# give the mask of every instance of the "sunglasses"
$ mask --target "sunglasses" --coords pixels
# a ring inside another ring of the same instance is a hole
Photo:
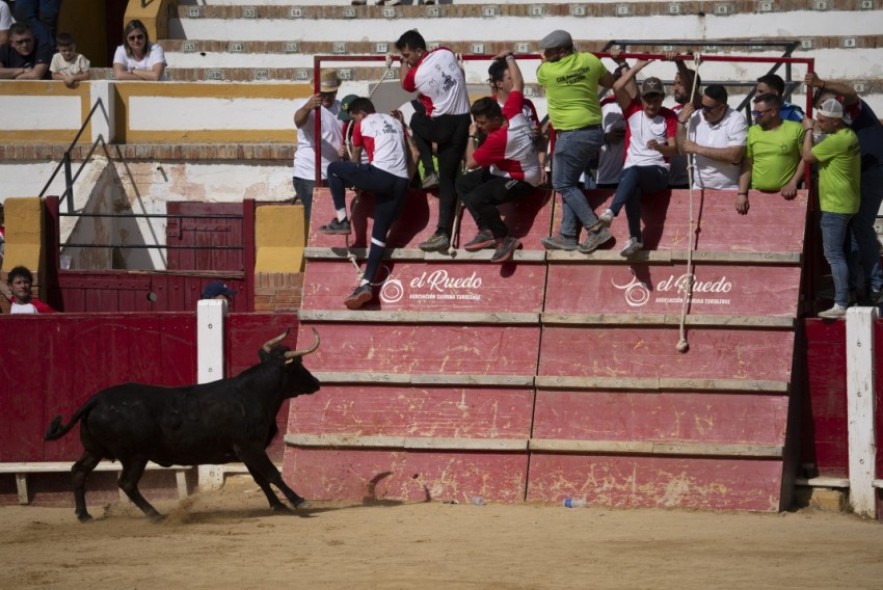
[[[135,35],[131,35],[126,38],[131,41],[139,40],[143,40],[145,39],[145,35],[141,34],[137,34]]]
[[[770,111],[770,109],[767,109],[762,111],[758,110],[754,110],[750,112],[754,118],[759,118],[763,116],[766,113]]]

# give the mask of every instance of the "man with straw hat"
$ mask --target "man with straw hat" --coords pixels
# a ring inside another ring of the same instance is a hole
[[[303,203],[307,222],[310,218],[313,193],[315,186],[316,153],[315,136],[315,113],[318,106],[321,113],[320,123],[321,127],[321,180],[327,180],[327,168],[329,163],[340,160],[340,151],[343,144],[343,129],[338,117],[340,102],[337,98],[337,92],[340,86],[340,81],[335,70],[323,69],[320,73],[320,91],[305,101],[294,113],[294,122],[297,129],[297,147],[294,158],[293,183],[296,197]]]

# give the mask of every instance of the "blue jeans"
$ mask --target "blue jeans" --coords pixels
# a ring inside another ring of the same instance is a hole
[[[640,201],[643,194],[650,194],[660,192],[667,188],[669,177],[669,171],[661,166],[631,166],[623,170],[620,181],[609,209],[618,216],[620,209],[625,205],[629,231],[631,237],[641,241],[641,227],[640,223],[641,213]]]
[[[556,136],[552,170],[552,184],[555,191],[561,194],[563,207],[560,234],[565,237],[578,238],[580,225],[587,228],[595,224],[597,217],[588,202],[585,195],[578,186],[580,178],[592,159],[596,157],[604,142],[604,134],[601,127],[588,129],[559,132]]]
[[[854,287],[863,287],[867,295],[871,291],[879,292],[883,287],[883,270],[880,263],[880,247],[874,226],[883,198],[883,166],[877,165],[863,171],[861,175],[861,198],[859,210],[850,222],[849,228],[851,237],[850,256],[850,284]],[[858,276],[859,265],[861,266],[862,276]]]
[[[303,178],[293,177],[293,184],[296,195],[301,201],[303,203],[305,218],[308,228],[311,215],[311,210],[313,193],[315,186],[315,182],[312,178],[308,180]]]
[[[846,254],[846,241],[849,222],[853,218],[853,214],[846,214],[822,212],[820,222],[823,244],[824,255],[830,266],[834,285],[835,297],[835,303],[844,308],[848,306],[849,296],[849,271]]]
[[[53,52],[55,51],[55,37],[60,10],[61,0],[16,0],[14,7],[14,16],[17,22],[23,22],[29,25],[36,35],[49,44]]]

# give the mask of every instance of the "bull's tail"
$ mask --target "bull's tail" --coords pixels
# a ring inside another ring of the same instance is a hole
[[[56,440],[62,437],[73,428],[76,423],[87,414],[93,408],[96,403],[96,398],[94,397],[77,410],[68,424],[62,426],[62,416],[59,415],[52,419],[48,429],[44,436],[45,441]]]

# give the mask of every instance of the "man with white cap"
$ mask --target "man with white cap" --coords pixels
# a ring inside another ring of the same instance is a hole
[[[883,125],[868,103],[860,98],[853,87],[843,83],[819,78],[816,73],[808,73],[805,78],[806,86],[819,89],[823,93],[834,94],[842,98],[844,109],[844,120],[858,137],[861,153],[860,207],[850,224],[851,244],[850,251],[850,282],[861,289],[860,302],[880,305],[883,288],[883,271],[881,267],[880,246],[874,226],[883,201]],[[858,276],[859,259],[863,276]]]
[[[552,186],[562,197],[562,221],[558,235],[545,238],[541,241],[547,249],[574,250],[576,246],[581,226],[587,230],[587,241],[594,243],[610,233],[598,223],[598,219],[578,185],[581,176],[592,160],[596,158],[604,141],[601,107],[598,97],[598,86],[611,88],[615,79],[597,57],[591,53],[575,51],[571,34],[562,30],[555,30],[540,41],[544,61],[537,70],[537,81],[545,87],[549,117],[556,134],[552,170]]]
[[[849,273],[845,250],[849,222],[859,209],[860,193],[861,162],[858,136],[843,121],[843,105],[832,97],[824,102],[816,113],[817,123],[821,131],[827,135],[818,145],[813,145],[813,121],[807,118],[802,122],[805,133],[801,158],[808,164],[818,164],[818,184],[821,215],[820,221],[824,254],[831,268],[835,294],[835,302],[831,308],[817,314],[823,318],[844,318],[849,300]]]
[[[323,69],[320,73],[320,85],[319,92],[303,102],[294,114],[294,122],[297,129],[297,147],[294,158],[293,184],[296,196],[304,205],[305,219],[309,223],[316,174],[315,115],[317,107],[321,113],[320,123],[321,127],[320,137],[321,147],[321,179],[326,180],[328,163],[340,160],[339,152],[343,144],[343,135],[342,124],[337,118],[340,108],[340,103],[337,99],[337,91],[341,84],[335,70]]]

